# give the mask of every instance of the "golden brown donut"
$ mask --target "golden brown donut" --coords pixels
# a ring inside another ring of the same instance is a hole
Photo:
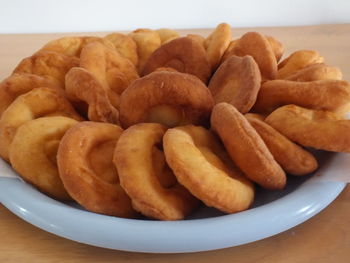
[[[207,58],[212,70],[215,71],[216,69],[219,65],[222,57],[225,51],[229,45],[232,37],[231,28],[229,24],[225,23],[220,23],[215,29],[205,40],[204,42],[204,46],[206,50]]]
[[[199,124],[200,123],[205,124],[209,118],[211,110],[214,104],[213,98],[208,89],[199,79],[191,75],[183,73],[166,71],[159,71],[152,73],[133,82],[123,93],[121,97],[120,110],[120,122],[122,126],[126,128],[132,125],[142,122],[155,122],[163,124],[167,126],[174,126],[191,123]]]
[[[72,101],[83,101],[89,105],[88,112],[89,119],[95,121],[118,123],[118,115],[117,108],[119,104],[119,99],[120,95],[128,85],[138,77],[135,66],[129,60],[121,56],[117,51],[107,48],[98,42],[94,42],[86,45],[81,52],[79,68],[74,68],[67,73],[66,78],[66,88],[67,94]]]
[[[255,32],[248,32],[241,37],[235,44],[231,52],[232,53],[237,56],[241,56],[250,55],[254,58],[259,67],[262,77],[262,79],[275,79],[277,72],[277,61],[272,47],[270,43],[266,37],[259,33]]]
[[[84,69],[80,67],[74,67],[67,73],[66,78],[66,91],[67,95],[72,102],[76,103],[80,103],[82,102],[87,104],[87,115],[89,120],[94,121],[102,122],[119,123],[119,113],[117,109],[112,105],[109,98],[108,93],[94,77],[91,73]]]
[[[41,48],[40,51],[48,51],[60,53],[65,55],[70,56],[80,57],[80,54],[82,49],[85,45],[90,43],[93,42],[98,42],[110,48],[114,48],[113,44],[107,39],[91,36],[71,36],[69,37],[64,37],[50,41]]]
[[[172,40],[180,37],[179,33],[171,29],[163,28],[159,29],[156,30],[160,38],[161,42],[161,44],[164,44]]]
[[[112,49],[108,48],[97,42],[88,44],[84,47],[81,53],[80,62],[80,66],[90,72],[103,86],[107,88],[111,102],[114,106],[118,105],[117,99],[114,97],[118,97],[138,76],[137,70],[133,64],[127,59],[121,56],[119,53]]]
[[[187,34],[186,37],[196,41],[202,46],[204,47],[205,38],[201,35],[197,34]]]
[[[59,143],[63,135],[69,128],[77,123],[77,121],[70,118],[59,116],[55,117],[43,117],[25,122],[25,123],[18,128],[11,144],[9,155],[10,161],[13,168],[24,180],[30,183],[43,192],[54,198],[65,200],[72,200],[65,189],[58,173],[56,158],[57,151]]]
[[[142,75],[147,75],[155,70],[160,67],[170,67],[175,69],[180,72],[191,74],[196,76],[200,79],[206,84],[210,76],[211,72],[210,66],[206,57],[206,52],[203,46],[200,45],[197,41],[187,37],[182,37],[173,40],[161,46],[161,47],[154,51],[145,64]]]
[[[322,150],[338,152],[350,152],[350,139],[349,135],[350,131],[350,120],[341,119],[338,115],[328,111],[307,109],[294,105],[287,105],[277,109],[266,118],[266,122],[291,140],[304,146]]]
[[[62,93],[54,89],[46,88],[37,88],[16,98],[10,106],[5,110],[0,119],[0,156],[7,161],[9,160],[9,152],[12,141],[18,127],[30,120],[46,116],[64,116],[81,121],[82,119],[75,111],[70,103],[62,94]]]
[[[169,187],[163,187],[158,178],[162,177],[163,169],[156,170],[154,164],[154,149],[158,145],[162,145],[163,136],[167,128],[159,124],[151,123],[143,123],[132,126],[125,130],[118,141],[113,158],[120,178],[120,184],[130,197],[134,208],[146,216],[162,220],[179,220],[185,217],[198,206],[199,202],[181,185],[177,183]]]
[[[123,130],[117,125],[107,123],[85,122],[81,122],[68,130],[62,139],[58,149],[57,160],[60,177],[67,191],[75,201],[88,210],[97,213],[121,217],[135,217],[136,213],[132,208],[130,199],[120,185],[118,175],[112,160],[115,146]]]
[[[214,207],[226,213],[233,213],[247,209],[252,204],[254,197],[254,188],[252,183],[246,178],[242,174],[233,164],[227,155],[225,151],[213,134],[204,128],[199,126],[189,125],[170,129],[165,133],[163,141],[164,145],[164,150],[168,164],[174,172],[179,182],[183,185],[195,196],[201,200],[208,206]]]
[[[256,112],[269,113],[281,106],[289,104],[295,104],[306,108],[327,110],[336,112],[343,115],[349,109],[350,97],[350,85],[347,81],[337,80],[323,80],[306,82],[302,82],[283,80],[273,80],[271,81],[267,81],[263,83],[260,89],[256,103],[252,110]]]
[[[317,64],[312,64],[301,69],[292,74],[285,78],[285,80],[300,81],[306,81],[325,80],[327,79],[332,80],[341,80],[342,78],[342,73],[340,69],[336,67],[332,67],[324,64],[322,63],[315,63]]]
[[[324,58],[317,52],[312,50],[300,50],[293,53],[288,57],[281,62],[280,62],[278,66],[277,79],[282,79],[286,78],[297,71],[307,66],[317,63],[322,63],[324,62]]]
[[[137,47],[137,46],[134,40],[129,36],[124,34],[118,33],[112,33],[105,36],[105,40],[106,39],[113,43],[113,44],[115,48],[123,57],[127,58],[136,66],[138,62]]]
[[[305,175],[313,172],[317,169],[318,165],[317,161],[313,155],[296,144],[291,141],[272,127],[263,121],[251,116],[250,114],[244,115],[261,137],[270,151],[274,158],[281,166],[287,173],[294,175]]]
[[[137,68],[139,73],[141,73],[147,60],[154,51],[161,46],[161,40],[159,35],[156,31],[149,29],[137,29],[130,33],[129,35],[135,42],[137,46],[138,62]]]
[[[275,160],[262,139],[248,121],[235,107],[230,104],[224,102],[215,105],[212,112],[211,119],[211,127],[218,134],[230,156],[235,163],[243,172],[248,178],[265,188],[273,190],[274,189],[283,189],[286,183],[286,175],[280,166]]]
[[[3,80],[0,84],[0,117],[9,105],[20,95],[26,93],[35,88],[42,87],[47,87],[60,89],[62,87],[58,83],[50,78],[45,77],[27,73],[20,73],[22,74],[15,73]]]
[[[220,66],[212,77],[208,87],[214,97],[215,103],[226,102],[235,106],[240,112],[245,113],[249,111],[255,102],[260,88],[261,78],[259,67],[251,56],[246,56],[242,57],[232,56],[223,63]]]
[[[277,62],[279,62],[284,52],[284,48],[281,42],[278,41],[278,40],[271,36],[266,36],[266,38],[269,42],[275,55]]]
[[[33,55],[22,60],[16,68],[14,69],[13,73],[29,73],[41,76],[49,77],[57,81],[60,85],[64,86],[65,74],[73,67],[78,66],[79,62],[78,58],[51,51],[38,51]]]
[[[235,55],[234,52],[234,47],[239,39],[233,39],[235,40],[231,40],[223,55],[221,59],[221,63],[223,63],[226,59],[230,58],[230,57]]]
[[[265,36],[271,46],[272,49],[276,58],[277,63],[281,58],[284,52],[284,48],[281,42],[280,42],[276,39],[270,36]],[[224,53],[224,54],[221,61],[223,62],[224,61],[230,57],[236,54],[234,52],[234,47],[236,43],[237,43],[239,39],[235,39],[233,40],[232,40]]]

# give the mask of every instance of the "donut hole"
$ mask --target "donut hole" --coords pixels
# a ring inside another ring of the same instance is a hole
[[[163,150],[162,143],[161,145],[160,143],[153,146],[151,152],[152,150],[152,161],[153,169],[161,186],[164,188],[169,188],[175,185],[177,182],[176,178],[172,171],[167,164],[165,160],[165,156]]]
[[[160,104],[162,105],[158,105],[154,106],[148,110],[147,115],[145,119],[145,122],[158,123],[165,125],[169,127],[173,127],[187,123],[186,122],[185,113],[183,109],[176,107],[172,105]]]
[[[115,166],[112,161],[114,149],[115,149],[116,141],[112,140],[110,141],[106,141],[99,144],[93,147],[88,155],[89,164],[91,168],[100,179],[111,184],[119,184],[119,177]]]

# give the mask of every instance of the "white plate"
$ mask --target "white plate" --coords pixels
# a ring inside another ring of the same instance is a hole
[[[0,178],[0,202],[14,213],[26,221],[44,230],[69,239],[96,246],[129,251],[167,253],[204,251],[235,246],[255,241],[277,234],[301,223],[318,213],[335,199],[345,186],[344,182],[328,182],[316,180],[310,177],[288,177],[288,187],[283,191],[266,191],[258,188],[254,207],[246,211],[230,215],[223,215],[213,209],[204,208],[199,210],[188,220],[169,222],[150,220],[125,219],[91,213],[84,210],[73,204],[60,203],[42,194],[29,185],[18,179],[10,178]],[[331,164],[338,158],[330,158],[333,160],[322,168],[322,174],[339,173],[339,168]],[[8,165],[0,159],[0,173],[8,169]]]

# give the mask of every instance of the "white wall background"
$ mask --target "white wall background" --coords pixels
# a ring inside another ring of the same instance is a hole
[[[131,0],[37,0],[0,0],[0,33],[21,33],[93,31],[129,30],[141,27],[157,28],[161,27],[180,28],[197,28],[212,27],[223,21],[230,23],[233,27],[304,25],[338,23],[350,23],[350,0],[241,0],[237,1],[221,0],[169,0],[147,0],[143,1]]]

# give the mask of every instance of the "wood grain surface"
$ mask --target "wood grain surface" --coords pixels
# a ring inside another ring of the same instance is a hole
[[[45,262],[182,262],[238,262],[242,263],[255,262],[265,263],[276,262],[292,263],[317,262],[321,263],[330,262],[350,262],[350,188],[349,185],[333,203],[320,213],[306,222],[278,235],[245,245],[207,252],[180,254],[157,254],[133,253],[99,248],[71,241],[46,232],[33,226],[17,217],[0,204],[0,262],[34,262],[38,263]],[[233,29],[234,38],[238,37],[248,31],[257,31],[275,37],[283,43],[286,49],[286,55],[298,49],[314,49],[324,56],[327,64],[340,67],[346,80],[350,80],[350,24],[343,25],[328,25],[301,27],[257,28]],[[68,34],[45,34],[25,35],[0,35],[0,79],[8,76],[21,59],[32,54],[48,41]],[[180,30],[184,35],[188,32],[207,35],[211,30]],[[91,33],[95,35],[103,35],[107,33]]]

